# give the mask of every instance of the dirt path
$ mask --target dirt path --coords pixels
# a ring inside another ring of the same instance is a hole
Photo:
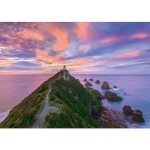
[[[51,85],[50,83],[48,91],[44,100],[43,109],[42,110],[37,116],[34,123],[29,127],[32,128],[43,128],[45,123],[45,119],[47,115],[51,112],[55,112],[59,111],[59,108],[58,107],[50,106],[49,99],[49,94],[51,90]]]

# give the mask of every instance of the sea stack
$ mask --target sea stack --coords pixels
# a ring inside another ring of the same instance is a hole
[[[98,80],[97,79],[95,83],[97,84],[100,84],[100,81]]]
[[[85,82],[88,80],[85,78],[84,81]]]
[[[110,88],[109,84],[105,81],[104,81],[101,87],[102,89],[106,89],[109,90]]]
[[[105,98],[108,100],[121,101],[122,101],[122,99],[119,95],[118,97],[117,94],[109,91],[106,91],[105,94]]]
[[[141,123],[146,121],[143,119],[143,117],[142,112],[139,110],[135,110],[132,114],[132,120],[136,122],[141,122]]]
[[[123,111],[125,115],[132,115],[133,111],[131,107],[129,105],[125,105],[123,108]]]
[[[87,81],[84,85],[85,87],[89,87],[94,86],[89,82]]]

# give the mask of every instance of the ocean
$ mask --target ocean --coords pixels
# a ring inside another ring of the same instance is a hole
[[[150,82],[150,75],[126,75],[118,74],[120,75],[114,74],[82,74],[83,75],[75,74],[76,75],[72,75],[77,79],[79,79],[82,84],[84,84],[84,78],[88,79],[93,78],[94,81],[89,81],[93,84],[93,88],[99,90],[103,95],[105,91],[101,89],[101,85],[103,81],[107,81],[112,89],[110,91],[117,93],[119,96],[123,97],[123,101],[117,102],[112,101],[104,100],[102,102],[105,107],[120,111],[121,113],[123,110],[123,106],[125,105],[129,105],[134,109],[139,109],[143,112],[143,116],[146,122],[142,123],[138,123],[138,125],[142,128],[150,128],[150,98],[149,93],[150,89],[148,86]],[[0,83],[1,87],[0,92],[0,122],[5,119],[11,109],[20,102],[31,93],[46,80],[53,75],[44,74],[46,75],[0,75]],[[101,84],[95,84],[95,80],[100,80]],[[117,89],[116,89],[112,87],[117,86]]]

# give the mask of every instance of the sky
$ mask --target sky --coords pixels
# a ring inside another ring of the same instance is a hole
[[[150,74],[150,22],[5,22],[0,22],[0,74],[49,74],[58,72],[65,64],[69,73],[80,74]]]

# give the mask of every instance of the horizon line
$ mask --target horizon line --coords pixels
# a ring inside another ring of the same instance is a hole
[[[111,73],[113,74],[109,73],[104,73],[98,74],[100,73],[96,74],[92,74],[86,73],[88,74],[84,73],[70,73],[74,75],[80,75],[78,74],[83,75],[150,75],[150,74],[144,73],[146,74],[141,73],[143,74],[135,73],[131,74],[129,73],[130,74],[124,73],[125,74],[117,73],[118,74]],[[28,73],[26,74],[0,74],[1,75],[52,75],[57,73]]]

